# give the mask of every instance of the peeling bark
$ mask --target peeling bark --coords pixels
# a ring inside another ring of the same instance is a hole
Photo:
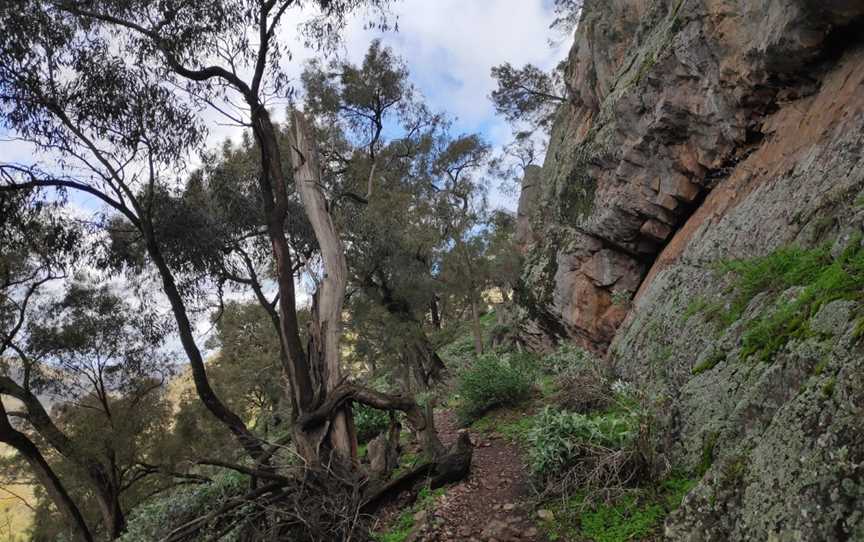
[[[325,397],[339,386],[342,380],[340,343],[342,332],[342,316],[347,280],[347,267],[344,248],[328,209],[327,202],[321,189],[321,173],[317,148],[311,128],[302,113],[295,110],[292,114],[291,149],[291,162],[294,169],[294,182],[319,245],[324,265],[324,277],[316,292],[310,329],[307,352],[311,368],[320,373],[319,397]],[[348,408],[340,407],[331,417],[328,437],[330,446],[339,461],[350,465],[356,458],[356,438],[349,420],[350,412]]]

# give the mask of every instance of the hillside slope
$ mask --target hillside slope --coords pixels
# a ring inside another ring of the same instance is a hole
[[[543,172],[532,172],[531,193],[519,202],[530,232],[522,236],[526,260],[519,292],[522,340],[537,350],[563,339],[603,353],[621,376],[638,383],[655,398],[663,450],[671,461],[706,474],[667,525],[665,534],[673,540],[864,540],[864,351],[860,345],[864,210],[864,7],[860,1],[745,0],[588,0],[567,67],[573,101],[559,112]]]

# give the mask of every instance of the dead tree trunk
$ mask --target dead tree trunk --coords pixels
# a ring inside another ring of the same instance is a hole
[[[347,267],[344,249],[331,217],[321,186],[321,172],[318,157],[317,145],[310,127],[302,113],[294,111],[292,115],[291,149],[291,162],[294,169],[294,182],[319,245],[324,265],[323,279],[316,290],[307,353],[312,370],[320,375],[318,395],[322,399],[338,387],[342,380],[340,346],[342,331],[342,314],[347,281]],[[349,419],[350,410],[343,407],[332,418],[328,433],[329,445],[339,461],[349,464],[356,458],[356,438]]]

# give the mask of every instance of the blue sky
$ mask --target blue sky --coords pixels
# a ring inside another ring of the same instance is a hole
[[[506,62],[519,66],[529,62],[547,69],[556,65],[567,53],[569,42],[550,48],[549,37],[555,37],[548,27],[554,18],[548,0],[400,0],[393,5],[392,13],[398,19],[399,31],[383,33],[364,30],[362,20],[353,21],[344,34],[343,55],[354,62],[360,62],[371,41],[378,37],[405,60],[411,72],[411,78],[432,109],[446,113],[455,120],[454,129],[460,133],[480,132],[492,146],[501,146],[510,140],[510,128],[496,116],[488,96],[495,86],[489,72],[493,66]],[[29,145],[12,140],[0,129],[0,162],[32,163],[34,159]],[[289,75],[297,77],[304,63],[315,54],[300,47],[295,27],[288,22],[283,39],[294,44],[292,62],[287,67]],[[225,120],[213,111],[206,115],[210,128],[209,146],[219,145],[225,138],[238,138],[242,129],[223,125]],[[493,205],[515,209],[515,200],[493,190],[490,198]],[[69,194],[81,211],[99,209],[100,204]],[[204,319],[196,323],[202,338],[209,333],[209,323]],[[40,161],[50,168],[51,156],[41,156]]]
[[[364,20],[358,18],[350,23],[345,32],[341,54],[354,62],[360,62],[371,41],[377,37],[407,61],[412,80],[434,110],[444,112],[454,119],[455,131],[461,133],[480,132],[493,147],[509,142],[510,129],[502,120],[496,117],[488,96],[495,86],[489,72],[493,66],[506,62],[519,66],[529,62],[547,69],[553,67],[566,55],[569,42],[550,48],[549,38],[554,36],[549,26],[554,17],[548,0],[400,0],[393,4],[391,11],[400,31],[383,33],[364,29]],[[304,63],[315,54],[301,47],[294,24],[284,24],[284,41],[292,45],[292,61],[286,67],[290,75],[297,77]],[[0,161],[32,162],[33,158],[28,144],[6,140],[0,141]],[[238,138],[241,129],[224,125],[218,113],[207,114],[210,126],[209,145],[216,146],[225,138]],[[513,208],[516,202],[493,191],[493,204]],[[42,157],[45,166],[49,165],[50,157]],[[0,127],[0,138],[8,138]],[[79,201],[85,207],[90,207],[87,202]]]

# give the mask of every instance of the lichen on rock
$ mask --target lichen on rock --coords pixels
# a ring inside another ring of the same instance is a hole
[[[672,463],[705,476],[666,523],[666,537],[673,540],[864,540],[864,345],[864,295],[822,296],[812,303],[795,302],[808,293],[807,284],[755,292],[742,303],[735,299],[736,277],[720,263],[765,257],[786,246],[810,250],[826,246],[825,262],[836,262],[850,242],[864,233],[864,4],[853,0],[748,2],[729,0],[587,1],[566,70],[573,100],[560,109],[539,181],[521,285],[521,330],[538,350],[565,339],[606,355],[620,377],[639,386],[648,396],[665,398],[656,414],[660,448]],[[783,329],[794,330],[768,346],[752,331],[761,324],[769,335]],[[635,294],[630,303],[616,303],[620,291]],[[783,328],[787,315],[795,326]]]

